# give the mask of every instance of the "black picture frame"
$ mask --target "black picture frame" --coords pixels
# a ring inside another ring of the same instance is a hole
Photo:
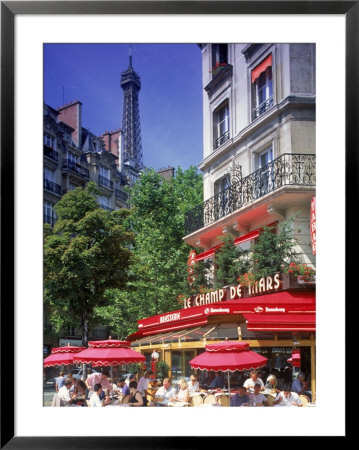
[[[345,209],[346,237],[349,233],[349,214],[353,206],[358,204],[358,174],[359,142],[358,123],[359,91],[358,87],[359,73],[359,1],[197,1],[190,1],[5,1],[1,2],[1,215],[1,374],[0,382],[1,418],[1,448],[10,449],[71,449],[154,448],[196,448],[207,445],[221,445],[216,438],[194,437],[120,437],[17,437],[14,433],[15,414],[14,407],[14,379],[13,375],[14,361],[14,299],[15,295],[14,252],[15,245],[14,238],[14,123],[15,113],[14,102],[15,16],[19,14],[217,14],[260,14],[279,15],[284,14],[345,15],[346,26],[346,123],[345,188],[346,192]],[[356,264],[349,264],[349,250],[345,255],[346,269],[346,292],[350,292],[350,280],[355,279]],[[355,254],[355,242],[351,241],[350,254]],[[339,378],[343,372],[337,367]],[[349,436],[349,428],[345,437]],[[224,438],[220,437],[222,444]]]

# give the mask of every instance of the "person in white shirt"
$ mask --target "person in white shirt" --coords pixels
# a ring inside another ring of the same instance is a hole
[[[93,395],[91,397],[89,401],[89,406],[92,407],[102,407],[106,405],[107,404],[111,403],[111,401],[108,397],[101,401],[99,397],[103,389],[101,384],[97,383],[94,387]]]
[[[267,407],[267,400],[264,394],[260,393],[261,387],[262,386],[258,383],[257,382],[254,386],[254,393],[249,394],[249,404],[252,406],[261,406],[266,405]]]
[[[64,381],[66,382],[65,383],[64,386],[61,387],[58,392],[58,396],[60,399],[60,406],[70,406],[71,402],[72,404],[72,399],[70,393],[70,389],[72,385],[72,381],[68,379]]]
[[[178,384],[179,384],[180,388],[177,394],[172,398],[170,398],[171,401],[175,401],[189,403],[189,393],[188,386],[187,382],[183,379],[181,379]]]
[[[188,385],[189,394],[191,395],[195,392],[198,392],[199,390],[199,383],[194,375],[191,375],[190,377],[190,381]]]
[[[250,373],[250,378],[249,378],[245,381],[243,385],[246,389],[248,394],[253,393],[254,393],[254,387],[256,383],[260,384],[260,391],[265,390],[264,384],[261,378],[258,377],[258,374],[256,370],[252,370]]]
[[[163,381],[163,386],[158,389],[155,395],[155,398],[162,398],[163,400],[161,403],[165,404],[168,403],[170,399],[175,397],[176,395],[176,389],[172,386],[169,378],[165,378]]]
[[[303,406],[299,397],[297,393],[293,392],[292,393],[290,387],[291,386],[288,385],[284,386],[283,391],[279,393],[276,399],[273,403],[273,406],[296,406],[301,407]]]
[[[149,377],[154,373],[151,371],[147,371],[144,375],[139,381],[137,387],[137,389],[141,394],[143,398],[144,407],[145,406],[147,406],[147,389],[150,381]]]

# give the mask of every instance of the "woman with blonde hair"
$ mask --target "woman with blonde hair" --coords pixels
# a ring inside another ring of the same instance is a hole
[[[198,392],[199,390],[199,383],[194,375],[191,375],[190,377],[190,381],[188,387],[190,395],[191,394],[194,392]]]
[[[188,386],[187,382],[183,379],[182,378],[179,382],[180,389],[176,396],[171,400],[173,401],[177,401],[182,402],[189,403],[189,393]]]

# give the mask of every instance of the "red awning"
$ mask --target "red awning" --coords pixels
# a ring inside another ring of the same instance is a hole
[[[265,71],[267,68],[268,67],[272,66],[272,54],[270,54],[258,65],[253,69],[251,75],[251,80],[253,84],[263,71]]]
[[[242,315],[247,319],[247,329],[250,331],[316,331],[316,318],[315,314],[269,314],[251,313]]]

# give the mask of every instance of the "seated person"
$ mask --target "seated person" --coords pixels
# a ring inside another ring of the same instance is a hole
[[[74,404],[83,406],[84,404],[84,400],[86,392],[86,385],[83,380],[79,379],[74,379],[72,397],[74,401]],[[83,400],[82,398],[78,397],[83,397]]]
[[[163,399],[162,403],[168,403],[170,398],[174,398],[176,395],[176,389],[172,387],[171,382],[169,378],[165,378],[163,381],[163,386],[158,389],[155,395],[155,398],[161,398]]]
[[[169,399],[172,401],[177,401],[182,402],[189,403],[189,393],[188,386],[187,382],[183,379],[181,379],[178,384],[179,384],[180,388],[178,393],[172,398]]]
[[[277,380],[276,376],[271,374],[271,375],[268,376],[266,381],[265,388],[273,392],[279,393],[280,391],[281,390],[277,389]]]
[[[261,389],[261,385],[260,383],[256,383],[254,386],[254,393],[249,394],[249,403],[252,405],[259,406],[268,405],[266,398],[264,394],[260,393]]]
[[[100,399],[100,396],[103,390],[102,385],[98,383],[94,385],[93,389],[93,393],[89,401],[89,406],[92,407],[102,407],[110,403],[111,403],[111,401],[109,397],[107,397],[103,400]]]
[[[191,375],[190,377],[190,381],[188,385],[189,395],[193,394],[193,392],[198,392],[199,390],[199,383],[194,375]]]
[[[248,406],[249,404],[249,398],[246,392],[246,389],[242,386],[240,386],[237,393],[235,395],[231,396],[230,402],[230,406],[232,407]]]
[[[143,397],[141,392],[137,390],[138,384],[136,380],[132,380],[129,385],[130,393],[130,398],[128,404],[129,406],[134,407],[143,407],[144,405]]]
[[[291,389],[289,385],[285,385],[282,392],[279,393],[276,399],[273,403],[273,406],[296,406],[300,407],[303,406],[299,397],[297,393],[293,392],[291,392]]]
[[[125,383],[125,379],[123,378],[122,378],[116,382],[116,391],[124,396],[125,395],[130,395],[130,390],[129,386]]]
[[[298,372],[296,379],[292,382],[291,388],[291,392],[294,392],[301,396],[302,394],[308,396],[310,400],[311,398],[311,393],[308,389],[307,382],[306,384],[305,378],[305,374],[302,372]]]
[[[259,384],[260,384],[260,389],[261,391],[265,389],[263,381],[258,377],[258,373],[256,370],[252,370],[250,373],[250,378],[248,378],[244,383],[243,385],[246,389],[248,394],[249,393],[254,393],[254,387],[256,383]]]
[[[70,379],[66,379],[64,385],[60,389],[59,388],[58,395],[60,399],[60,406],[69,406],[72,404],[73,400],[71,397],[70,393],[70,389],[72,385],[72,381]]]
[[[215,377],[213,380],[210,385],[210,388],[223,388],[224,386],[224,382],[223,375],[218,372],[215,373]]]

